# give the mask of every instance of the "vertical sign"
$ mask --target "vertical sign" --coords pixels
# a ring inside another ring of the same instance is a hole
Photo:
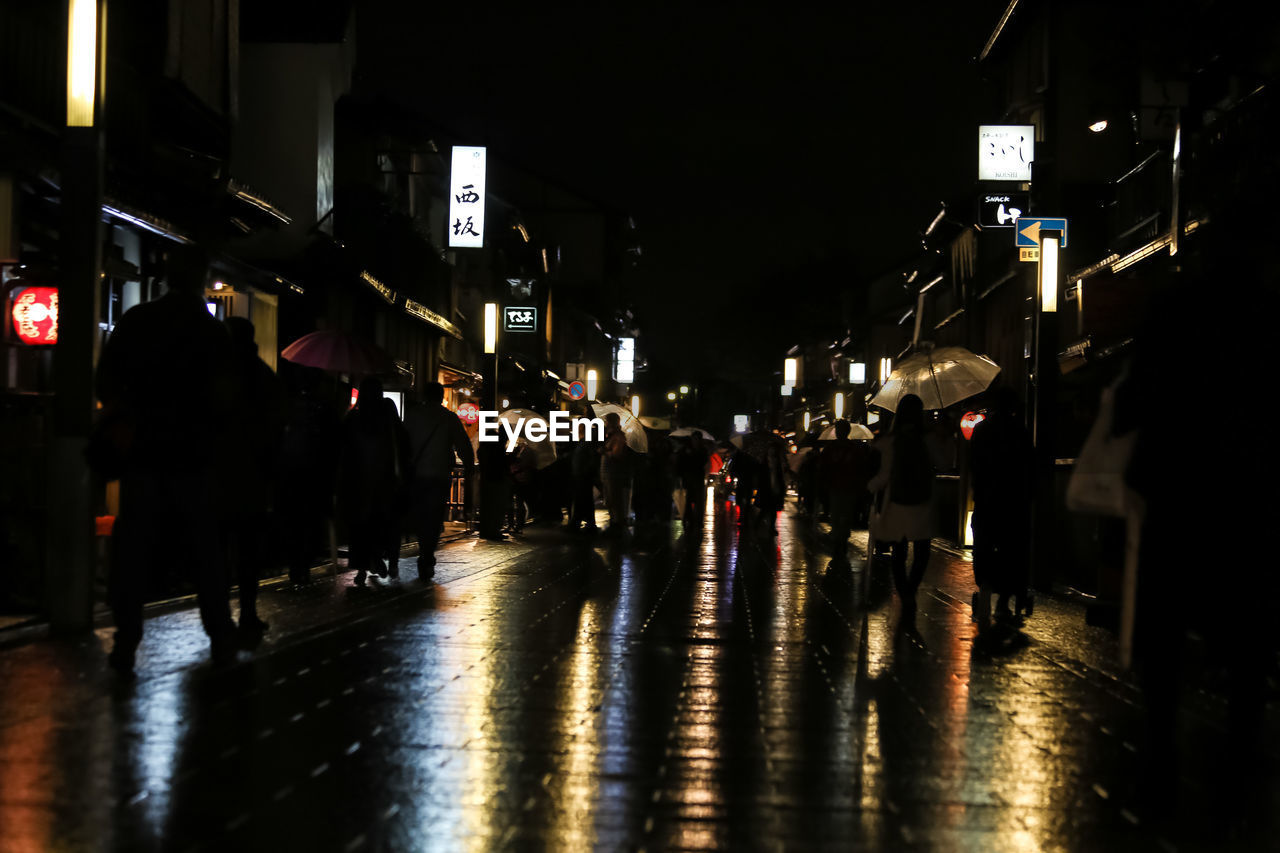
[[[631,337],[619,337],[616,351],[614,377],[616,381],[626,384],[634,382],[634,365],[635,339]]]
[[[483,244],[485,201],[486,148],[454,146],[452,150],[450,189],[449,247],[481,248]]]

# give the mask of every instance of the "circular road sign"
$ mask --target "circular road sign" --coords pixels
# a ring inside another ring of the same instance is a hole
[[[569,384],[568,392],[571,398],[575,400],[582,400],[586,395],[586,389],[584,384],[580,381],[574,381]]]

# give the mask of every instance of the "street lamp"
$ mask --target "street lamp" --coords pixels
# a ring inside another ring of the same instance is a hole
[[[882,357],[880,360],[880,381],[882,384],[888,382],[892,372],[892,359],[888,357]]]
[[[668,392],[667,397],[668,401],[674,402],[676,400],[677,396],[676,392],[672,391],[673,392]]]
[[[679,388],[679,393],[682,395],[687,395],[690,391],[690,387],[687,385],[681,385]]]
[[[798,371],[798,358],[786,358],[784,361],[784,385],[793,386],[797,385]]]
[[[1056,312],[1057,306],[1060,231],[1040,230],[1041,245],[1040,250],[1040,261],[1038,265],[1041,311],[1047,313]]]
[[[631,399],[631,408],[633,416],[639,419],[640,411],[640,397],[637,395],[633,395]]]
[[[596,396],[598,381],[598,372],[594,369],[588,369],[587,373],[586,388],[588,400],[595,400]]]
[[[844,393],[836,392],[834,399],[834,412],[836,420],[843,418],[844,411],[845,397]]]
[[[485,303],[484,310],[484,354],[496,354],[497,329],[497,303]]]

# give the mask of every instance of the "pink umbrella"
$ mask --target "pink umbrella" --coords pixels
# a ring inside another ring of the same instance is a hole
[[[281,351],[282,357],[297,364],[353,375],[375,375],[395,373],[396,369],[393,361],[389,355],[375,345],[337,330],[320,330],[303,336]]]

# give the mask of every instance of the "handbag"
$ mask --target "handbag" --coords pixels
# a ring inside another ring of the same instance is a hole
[[[683,518],[687,504],[687,493],[685,487],[678,487],[672,491],[672,497],[675,505],[676,513],[678,518]]]
[[[1132,456],[1137,434],[1136,429],[1118,436],[1112,434],[1117,384],[1103,389],[1098,415],[1076,460],[1066,491],[1066,505],[1071,511],[1123,518],[1140,509],[1140,498],[1126,483],[1125,474]]]

